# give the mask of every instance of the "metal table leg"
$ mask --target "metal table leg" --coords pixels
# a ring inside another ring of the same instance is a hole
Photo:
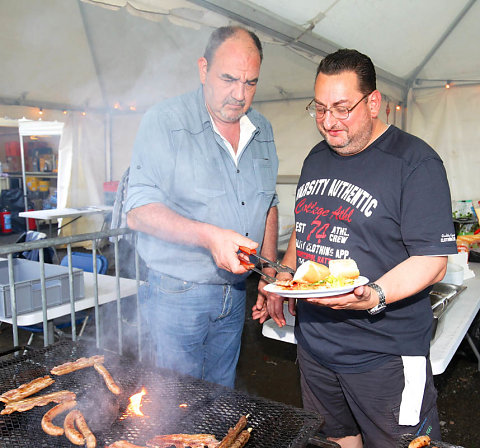
[[[467,332],[465,336],[477,359],[478,363],[478,371],[480,371],[480,353],[473,340]]]

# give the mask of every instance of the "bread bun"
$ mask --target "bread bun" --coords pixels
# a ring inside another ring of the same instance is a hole
[[[301,265],[296,271],[293,280],[298,282],[315,283],[321,281],[328,277],[330,275],[330,271],[328,267],[324,265],[308,260]]]
[[[337,259],[329,261],[329,268],[331,275],[337,278],[351,279],[355,279],[359,277],[360,273],[356,263],[353,259]]]

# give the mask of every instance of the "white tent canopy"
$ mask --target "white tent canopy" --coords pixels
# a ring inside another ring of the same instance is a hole
[[[158,101],[194,88],[199,84],[196,63],[213,28],[231,23],[245,25],[258,33],[264,45],[264,61],[255,106],[270,119],[274,128],[280,159],[280,175],[297,175],[304,157],[320,137],[304,108],[312,94],[315,70],[319,60],[328,53],[342,47],[355,48],[369,55],[376,65],[380,88],[385,100],[382,118],[427,140],[444,158],[454,199],[480,197],[479,155],[476,146],[480,132],[473,122],[480,102],[480,27],[480,4],[475,0],[312,0],[131,0],[0,0],[0,51],[3,69],[0,73],[0,116],[38,118],[35,108],[88,112],[100,114],[101,120],[93,120],[98,127],[91,134],[105,137],[101,143],[106,149],[105,177],[96,183],[119,178],[129,162],[133,140],[142,112]],[[453,88],[443,88],[448,80]],[[78,157],[93,157],[81,152]],[[395,111],[396,104],[401,106],[401,112]],[[392,113],[386,114],[387,102]]]

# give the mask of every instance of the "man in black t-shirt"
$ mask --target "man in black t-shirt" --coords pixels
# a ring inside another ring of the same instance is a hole
[[[432,317],[429,295],[431,285],[441,280],[445,273],[448,255],[457,251],[451,211],[450,192],[443,164],[436,152],[423,141],[381,121],[378,117],[382,96],[376,88],[375,70],[370,58],[354,50],[340,50],[325,58],[319,65],[315,85],[315,97],[307,107],[324,139],[314,147],[305,160],[296,193],[295,213],[296,223],[283,263],[295,269],[307,259],[328,265],[330,259],[352,258],[357,262],[361,275],[369,278],[369,285],[357,287],[349,294],[302,300],[289,299],[289,311],[297,316],[295,327],[304,406],[325,416],[324,434],[344,447],[396,447],[401,433],[428,434],[435,439],[440,439],[435,390],[429,358]],[[262,322],[270,315],[280,327],[284,325],[283,298],[269,293],[266,305],[257,303],[252,316]],[[289,279],[288,274],[279,274],[276,278]]]

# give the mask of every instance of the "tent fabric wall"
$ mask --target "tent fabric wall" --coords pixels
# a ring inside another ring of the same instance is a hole
[[[111,180],[120,180],[124,172],[129,165],[134,142],[139,125],[143,115],[139,113],[137,114],[124,114],[112,116],[112,127],[111,131],[112,135],[111,142]]]
[[[480,86],[470,86],[454,87],[447,89],[414,89],[410,94],[408,106],[407,128],[409,132],[422,138],[430,144],[439,154],[444,162],[448,177],[453,200],[474,199],[480,199],[480,153],[478,147],[480,140],[480,128],[478,124],[478,112],[480,108]]]
[[[59,147],[59,168],[57,198],[58,208],[79,207],[104,204],[103,191],[103,184],[105,177],[105,121],[103,116],[92,114],[71,113],[66,121]],[[66,218],[62,220],[60,235],[65,236],[96,231],[100,230],[104,218],[100,215],[92,215],[87,217],[83,217],[68,225],[66,224],[71,220]]]

